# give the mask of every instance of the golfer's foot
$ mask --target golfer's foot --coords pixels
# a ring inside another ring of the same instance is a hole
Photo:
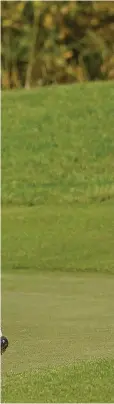
[[[1,336],[1,355],[4,353],[8,346],[8,340],[5,336]]]

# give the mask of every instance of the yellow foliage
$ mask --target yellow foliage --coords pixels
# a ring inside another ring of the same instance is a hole
[[[91,25],[95,27],[96,26],[100,23],[99,22],[98,18],[95,18],[95,17],[91,19]]]
[[[114,2],[112,1],[93,1],[93,6],[96,11],[100,12],[109,11],[109,13],[113,11],[114,13]]]
[[[43,23],[43,26],[48,29],[53,28],[53,26],[54,24],[52,15],[48,13],[49,14],[45,15]]]
[[[109,60],[109,65],[111,69],[113,67],[114,69],[114,55],[112,55]]]
[[[58,34],[59,39],[63,40],[69,35],[70,31],[67,27],[62,27],[64,28],[61,28],[59,35]]]
[[[94,1],[90,2],[80,1],[49,1],[16,1],[18,0],[10,1],[6,0],[1,2],[1,12],[2,16],[1,20],[2,30],[2,84],[4,88],[17,87],[28,84],[35,83],[48,83],[51,76],[51,82],[70,81],[74,80],[79,81],[107,78],[110,79],[114,78],[114,50],[113,46],[114,40],[114,1]],[[31,15],[32,17],[32,25],[31,22]]]
[[[61,8],[61,12],[64,16],[65,15],[68,13],[69,9],[69,2],[66,2],[67,5],[66,5]]]
[[[16,68],[13,68],[12,73],[11,80],[12,78],[12,84],[13,84],[15,88],[19,88],[20,86],[20,81],[18,76],[18,72]]]
[[[57,4],[55,2],[55,4],[51,6],[51,13],[54,15],[56,15],[57,9]]]
[[[72,10],[73,11],[77,9],[78,5],[77,6],[77,1],[70,1],[69,4],[69,10]]]
[[[42,3],[44,2],[37,0],[36,1],[32,1],[32,2],[34,9],[40,8],[39,9],[42,7]],[[24,0],[24,2],[25,2],[25,1]]]
[[[75,69],[75,75],[78,82],[85,82],[83,81],[87,80],[86,74],[84,68],[80,66],[77,66]]]
[[[71,51],[67,51],[65,52],[64,53],[64,58],[67,59],[68,59],[72,58],[73,54],[73,52]]]
[[[9,19],[4,19],[4,26],[3,24],[4,28],[10,27],[12,25],[12,21]]]
[[[105,74],[106,74],[109,79],[114,79],[114,55],[113,55],[110,57],[106,58],[105,62],[104,63],[101,67],[101,71]]]
[[[2,87],[5,89],[9,89],[10,87],[10,83],[9,72],[5,70],[2,72]]]
[[[110,70],[108,74],[108,78],[112,80],[114,80],[114,68]]]
[[[25,1],[19,1],[16,6],[17,6],[17,11],[21,13],[23,10],[25,6]]]

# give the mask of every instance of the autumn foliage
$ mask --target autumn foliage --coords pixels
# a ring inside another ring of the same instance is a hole
[[[108,1],[59,1],[54,2],[42,1],[2,1],[1,4],[2,56],[2,88],[6,89],[22,87],[29,88],[33,86],[38,86],[56,83],[71,83],[76,81],[101,80],[109,80],[114,79],[114,2]]]

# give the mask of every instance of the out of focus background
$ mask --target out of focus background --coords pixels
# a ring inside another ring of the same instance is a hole
[[[1,5],[2,45],[2,88],[5,89],[46,85],[57,83],[65,83],[80,82],[94,80],[110,80],[114,79],[114,1],[63,1],[59,2],[51,1],[2,1]]]

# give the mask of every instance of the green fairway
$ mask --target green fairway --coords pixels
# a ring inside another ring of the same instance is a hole
[[[2,97],[2,328],[9,340],[9,348],[2,358],[2,402],[114,402],[114,234],[114,84],[110,83],[80,84],[72,86],[58,86],[29,91],[21,91],[3,92]]]
[[[3,358],[3,399],[15,402],[31,402],[56,400],[60,402],[61,400],[74,402],[76,398],[91,401],[91,399],[99,400],[100,397],[102,402],[114,398],[114,389],[112,381],[114,374],[112,356],[114,357],[114,346],[113,342],[114,332],[114,323],[113,319],[114,307],[114,300],[113,296],[114,286],[114,278],[110,275],[81,275],[56,273],[40,274],[26,274],[24,272],[16,275],[12,274],[4,274],[2,282],[3,294],[2,298],[3,306],[2,312],[3,318],[3,328],[7,330],[10,342],[8,351]],[[94,363],[93,360],[102,358],[102,361]],[[65,367],[61,369],[60,365]],[[88,359],[89,363],[85,363]],[[80,363],[81,360],[85,361]]]

